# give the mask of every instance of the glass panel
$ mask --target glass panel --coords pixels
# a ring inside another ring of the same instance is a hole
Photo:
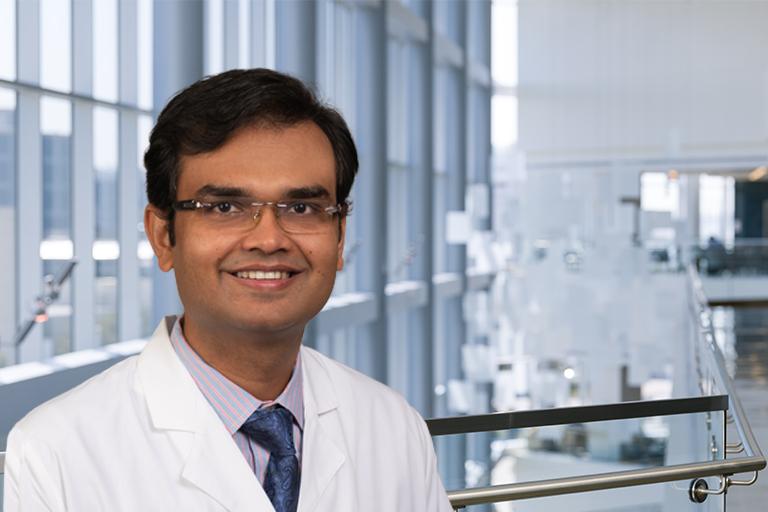
[[[518,139],[518,97],[509,95],[497,95],[492,96],[492,142],[494,150],[498,151],[512,146],[516,144]]]
[[[452,441],[454,449],[463,450],[467,457],[452,459],[463,464],[463,471],[453,468],[452,474],[442,474],[446,488],[452,490],[490,485],[500,485],[615,472],[724,459],[722,439],[724,416],[722,411],[713,412],[531,428],[438,437],[441,446]],[[689,481],[653,486],[637,486],[624,490],[614,490],[518,501],[496,505],[495,510],[533,511],[554,510],[585,511],[609,511],[702,510],[687,499]],[[714,477],[709,483],[713,489],[718,483]],[[612,501],[602,501],[601,496],[610,496]],[[717,497],[710,497],[707,502],[717,503]],[[452,469],[441,466],[444,473]],[[466,510],[483,510],[470,507]]]
[[[407,88],[408,80],[408,59],[407,46],[399,41],[389,41],[388,46],[389,61],[388,84],[388,124],[388,161],[404,165],[407,161],[407,145],[409,130],[407,106],[408,92]]]
[[[0,12],[5,13],[0,18],[0,78],[11,80],[15,79],[16,75],[16,29],[16,0],[0,0]]]
[[[464,0],[442,0],[433,4],[435,16],[435,22],[440,33],[458,45],[462,45],[463,33],[464,10],[466,5]]]
[[[44,194],[44,216],[43,239],[70,239],[71,214],[70,208],[71,200],[71,163],[70,159],[71,125],[71,105],[68,101],[44,96],[41,100],[41,125],[43,152]],[[61,253],[61,257],[49,259],[70,259]]]
[[[42,97],[40,106],[43,155],[43,238],[40,249],[40,256],[44,260],[43,271],[46,276],[57,276],[73,257],[73,248],[71,226],[71,103],[57,98]],[[48,308],[48,320],[44,325],[44,352],[51,356],[71,351],[71,303],[69,282],[62,289],[59,299]]]
[[[699,242],[705,244],[710,241],[710,237],[728,245],[733,244],[735,236],[735,179],[730,176],[720,176],[703,174],[699,177]]]
[[[138,120],[138,145],[139,151],[137,155],[137,177],[139,184],[137,198],[139,205],[138,211],[140,216],[137,220],[140,233],[137,250],[140,268],[139,301],[139,306],[141,321],[141,328],[140,335],[146,337],[150,335],[155,327],[152,323],[152,270],[156,263],[152,249],[147,239],[142,221],[144,209],[147,203],[145,192],[145,169],[143,165],[143,156],[148,144],[149,134],[152,127],[152,119],[147,116],[140,116]]]
[[[153,104],[153,88],[152,84],[153,70],[153,59],[152,55],[153,39],[153,17],[152,0],[139,0],[138,6],[138,106],[143,109],[150,110]]]
[[[16,248],[15,227],[16,216],[15,205],[15,122],[16,97],[15,92],[7,89],[0,88],[0,238],[4,241],[0,247],[0,267],[7,269],[14,269]],[[16,324],[15,313],[15,271],[0,273],[0,341],[5,345],[0,353],[0,367],[13,363],[13,351],[5,344],[13,339]]]
[[[241,68],[250,68],[250,40],[251,36],[250,32],[251,8],[251,4],[250,0],[238,0],[238,66]]]
[[[678,175],[672,172],[668,173],[658,172],[646,172],[641,175],[641,206],[644,211],[669,212],[675,217],[679,216],[680,207],[679,203],[680,199],[679,188]]]
[[[387,245],[388,249],[387,260],[387,283],[393,283],[407,279],[409,268],[412,260],[408,243],[408,219],[406,214],[407,196],[402,193],[408,190],[408,173],[404,167],[390,167],[387,187],[388,206],[386,213],[388,217],[388,236]]]
[[[95,229],[96,237],[93,249],[93,257],[96,261],[95,298],[95,306],[96,336],[101,345],[117,342],[117,259],[119,255],[118,233],[117,182],[118,154],[118,116],[116,110],[94,107],[94,165],[96,185],[95,197],[96,201],[96,224]]]
[[[518,7],[516,2],[492,2],[492,13],[492,75],[495,82],[505,86],[516,86],[518,82]]]
[[[224,59],[223,55],[224,51],[223,32],[224,16],[223,12],[224,8],[223,4],[223,0],[208,0],[206,3],[205,18],[205,74],[214,74],[223,71],[224,67]]]
[[[118,30],[118,23],[117,0],[93,0],[93,89],[95,97],[107,101],[116,102],[118,98],[117,74],[118,56],[118,44],[117,40]]]
[[[422,18],[426,16],[427,10],[427,0],[398,0],[411,9],[415,14]]]
[[[40,82],[43,87],[65,91],[71,91],[71,2],[65,2],[58,0],[40,0],[40,35],[41,39],[40,56]]]

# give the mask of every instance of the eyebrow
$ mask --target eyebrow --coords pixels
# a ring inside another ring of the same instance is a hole
[[[331,198],[331,196],[329,191],[323,186],[315,185],[317,186],[310,186],[289,189],[284,196],[289,199]]]
[[[197,190],[196,197],[246,197],[250,195],[248,191],[239,187],[212,185],[214,184],[207,184]],[[332,194],[324,187],[317,184],[312,186],[308,186],[288,189],[283,196],[288,199],[301,199],[330,198]]]
[[[248,194],[246,190],[239,187],[224,186],[220,186],[209,184],[207,184],[196,191],[196,196],[199,197],[211,196],[216,197],[232,197],[247,196]]]

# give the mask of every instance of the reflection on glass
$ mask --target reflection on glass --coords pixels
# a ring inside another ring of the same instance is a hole
[[[96,186],[96,223],[95,227],[96,239],[94,243],[92,256],[96,261],[95,294],[94,301],[95,308],[96,336],[101,345],[117,342],[117,260],[119,256],[118,231],[118,209],[117,180],[118,158],[118,116],[115,110],[95,106],[93,113],[94,127],[94,152],[93,156]]]
[[[0,13],[4,13],[0,18],[0,78],[10,80],[16,79],[16,35],[15,24],[16,26],[15,0],[0,0]]]
[[[100,0],[93,2],[93,89],[95,98],[113,102],[117,101],[118,97],[117,77],[118,48],[117,44],[118,26],[117,0]]]
[[[71,2],[65,2],[58,0],[40,0],[40,82],[43,87],[65,91],[71,91]]]
[[[40,256],[44,261],[43,270],[46,275],[57,275],[73,255],[71,223],[71,104],[67,101],[56,98],[42,97],[40,108],[43,155],[43,238],[40,249]],[[49,319],[44,325],[44,351],[51,355],[67,352],[71,350],[71,306],[70,287],[68,282],[63,288],[59,300],[49,308]]]
[[[0,246],[0,266],[5,269],[15,269],[15,264],[15,187],[15,122],[16,94],[11,90],[0,88],[0,236],[4,242]],[[0,273],[0,341],[6,342],[12,339],[16,324],[15,317],[15,291],[14,272],[7,271]],[[12,351],[3,349],[0,353],[0,367],[12,363],[13,359]]]

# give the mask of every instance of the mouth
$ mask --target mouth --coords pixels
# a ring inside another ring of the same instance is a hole
[[[251,270],[241,271],[231,272],[230,274],[240,279],[260,281],[264,281],[285,280],[290,278],[297,274],[297,272],[291,271],[273,271]]]
[[[296,268],[291,266],[279,265],[281,266],[265,267],[253,266],[249,268],[231,269],[225,271],[225,275],[230,275],[234,282],[251,290],[273,292],[286,289],[296,282],[296,277],[303,273],[303,269]]]

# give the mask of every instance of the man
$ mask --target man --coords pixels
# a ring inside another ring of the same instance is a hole
[[[305,326],[324,306],[332,290],[336,272],[342,268],[348,196],[359,164],[349,128],[336,111],[322,105],[300,81],[266,69],[231,71],[197,82],[172,99],[157,119],[145,158],[149,204],[145,212],[145,229],[163,271],[174,270],[184,314],[163,320],[140,355],[124,361],[69,392],[37,408],[15,426],[8,439],[5,486],[5,511],[108,511],[350,511],[423,512],[452,510],[438,475],[433,447],[423,420],[400,396],[386,387],[301,345]]]

